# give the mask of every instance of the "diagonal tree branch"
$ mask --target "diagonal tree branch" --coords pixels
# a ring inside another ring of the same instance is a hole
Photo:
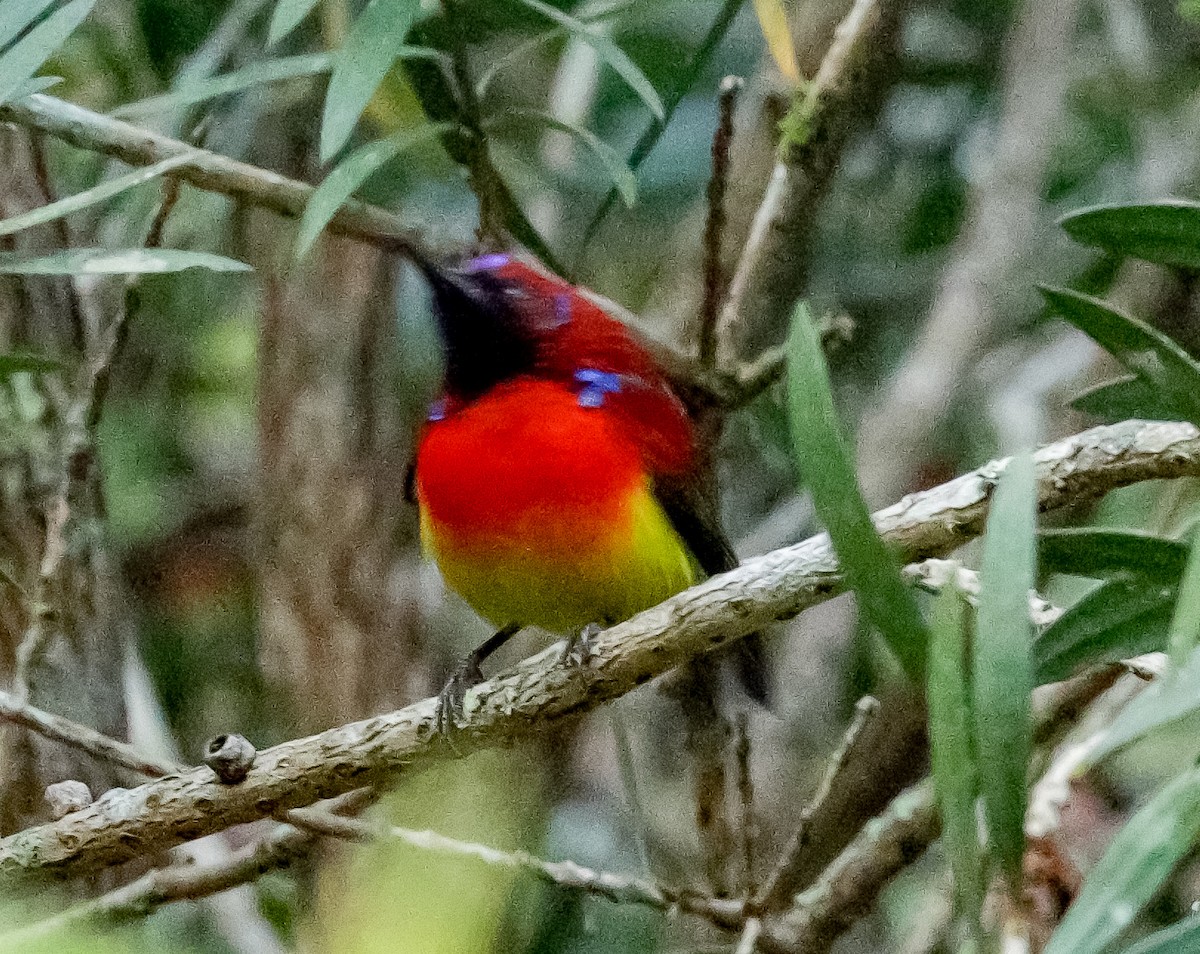
[[[806,276],[803,260],[810,243],[815,218],[849,137],[878,106],[894,72],[895,36],[909,0],[854,0],[813,80],[798,88],[783,126],[779,155],[733,276],[717,326],[717,367],[734,376],[740,364],[778,342],[789,312],[803,290]]]
[[[148,165],[173,157],[191,153],[194,158],[170,171],[172,175],[207,191],[220,193],[294,218],[301,215],[315,187],[269,171],[103,115],[44,94],[35,94],[0,106],[0,120],[42,131],[77,147],[111,156],[135,167]],[[412,255],[424,255],[417,233],[406,227],[400,217],[381,208],[350,199],[332,218],[328,230],[389,250]]]
[[[0,840],[0,876],[27,873],[85,874],[229,827],[397,778],[403,772],[538,733],[550,723],[587,712],[687,660],[736,639],[776,619],[788,618],[840,591],[843,583],[826,535],[753,559],[735,570],[713,578],[599,635],[588,670],[562,667],[557,646],[536,655],[469,692],[466,703],[467,722],[450,746],[434,732],[436,699],[426,699],[394,712],[265,749],[243,783],[223,786],[206,767],[130,789],[107,792],[92,805],[58,821],[22,831]],[[1190,424],[1128,421],[1070,437],[1037,451],[1040,509],[1095,499],[1116,487],[1145,480],[1200,475],[1200,432]],[[878,528],[906,561],[944,554],[982,532],[991,492],[1005,463],[998,460],[939,487],[909,497],[875,516]]]

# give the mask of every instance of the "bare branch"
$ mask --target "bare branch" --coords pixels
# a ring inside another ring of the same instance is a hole
[[[1028,264],[1027,254],[1045,217],[1041,195],[1053,150],[1061,140],[1059,120],[1066,97],[1071,58],[1067,54],[1081,2],[1075,0],[1023,4],[1007,55],[1004,101],[995,139],[989,146],[990,166],[970,195],[968,215],[925,324],[909,355],[869,406],[873,408],[860,425],[858,441],[861,486],[868,503],[892,499],[909,488],[937,426],[952,405],[960,384],[998,333],[1018,315],[1009,290],[1017,283],[1025,285],[1022,269]]]
[[[868,722],[878,713],[880,704],[874,697],[865,696],[856,704],[854,716],[839,745],[832,755],[816,792],[801,814],[798,824],[787,845],[781,853],[776,865],[752,903],[752,908],[760,914],[779,905],[784,900],[780,895],[785,890],[788,876],[807,847],[813,819],[829,797],[835,783],[847,765]]]
[[[206,191],[215,192],[292,217],[300,217],[314,189],[310,185],[182,142],[43,94],[36,94],[0,106],[0,120],[42,131],[78,147],[108,155],[134,166],[149,165],[167,158],[192,153],[193,158],[170,173]],[[405,227],[399,217],[380,208],[352,200],[346,203],[331,220],[329,229],[384,249],[424,257],[417,234]]]
[[[587,671],[560,665],[561,647],[551,647],[470,691],[465,702],[466,722],[450,747],[434,732],[436,699],[426,699],[398,711],[343,726],[264,750],[243,783],[223,787],[207,767],[124,791],[108,792],[85,810],[0,840],[0,874],[12,876],[25,872],[87,873],[226,828],[394,778],[398,773],[544,732],[547,724],[587,712],[683,662],[720,647],[775,620],[790,617],[840,591],[843,585],[828,538],[822,535],[800,544],[775,551],[713,578],[599,635]],[[1111,489],[1141,480],[1200,475],[1200,432],[1190,424],[1130,421],[1087,431],[1043,448],[1036,453],[1041,510],[1096,499]],[[906,561],[945,554],[982,531],[992,489],[1006,463],[998,460],[939,487],[909,497],[875,516],[882,535]]]
[[[734,116],[739,94],[744,84],[739,76],[727,76],[721,82],[718,103],[718,121],[712,143],[712,167],[707,194],[708,207],[704,235],[704,295],[699,318],[698,343],[699,362],[702,368],[711,368],[715,360],[717,347],[716,326],[720,307],[725,291],[725,278],[722,257],[726,212],[725,208],[734,125]]]
[[[841,855],[825,870],[817,881],[797,897],[792,911],[780,921],[772,923],[771,945],[763,948],[816,954],[829,950],[835,940],[867,911],[884,886],[901,870],[916,861],[932,841],[940,834],[941,822],[931,781],[927,779],[895,798],[885,812],[869,822]]]
[[[154,778],[188,770],[186,766],[148,756],[129,745],[81,724],[24,703],[8,692],[0,691],[0,717],[67,746],[86,753],[100,760],[123,767],[137,774]]]
[[[816,212],[850,134],[878,98],[874,94],[890,73],[885,61],[893,55],[891,38],[907,0],[857,0],[837,31],[814,80],[798,90],[787,120],[779,157],[733,277],[717,329],[718,367],[729,374],[762,342],[776,343],[787,313],[803,288],[804,272],[801,263]]]

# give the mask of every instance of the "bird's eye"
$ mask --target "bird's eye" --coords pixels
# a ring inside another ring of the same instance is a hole
[[[447,409],[447,405],[445,399],[438,399],[431,404],[428,412],[427,419],[430,422],[437,422],[442,420],[446,417]]]

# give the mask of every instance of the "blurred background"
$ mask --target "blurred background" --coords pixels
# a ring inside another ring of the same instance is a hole
[[[218,252],[254,265],[252,276],[194,272],[147,278],[100,425],[98,455],[107,517],[102,530],[126,624],[110,637],[135,649],[103,677],[120,689],[132,740],[195,763],[206,738],[237,730],[261,747],[427,697],[487,630],[421,556],[403,482],[414,434],[438,385],[440,360],[424,286],[404,264],[360,243],[328,236],[296,262],[294,222],[185,186],[166,228],[165,245]],[[1193,279],[1120,262],[1073,244],[1055,225],[1061,213],[1100,201],[1195,197],[1200,165],[1200,28],[1188,0],[1046,0],[1040,3],[908,0],[897,7],[872,92],[793,263],[814,314],[849,319],[853,332],[829,356],[844,426],[855,435],[861,484],[873,508],[941,482],[1020,443],[1053,439],[1093,424],[1066,401],[1112,371],[1087,338],[1042,314],[1036,282],[1105,294],[1200,350]],[[638,173],[635,204],[614,203],[592,228],[613,182],[608,168],[574,136],[518,119],[533,108],[589,130],[625,157],[652,121],[643,104],[589,46],[517,3],[464,0],[469,62],[491,130],[492,158],[533,225],[577,279],[640,315],[649,332],[688,350],[701,295],[702,234],[718,82],[729,73],[747,78],[737,113],[725,248],[732,267],[763,194],[792,88],[769,55],[750,3],[735,16]],[[559,891],[516,873],[390,845],[334,850],[218,902],[175,904],[111,942],[79,941],[85,950],[403,952],[664,952],[731,949],[732,941],[700,922]],[[698,853],[676,705],[652,684],[539,743],[477,756],[403,782],[378,810],[401,825],[684,885],[697,883]],[[843,596],[777,628],[770,645],[777,703],[750,716],[759,863],[771,864],[863,692],[879,693],[899,714],[883,728],[896,742],[866,814],[923,771],[920,703],[905,698],[891,663]],[[103,0],[44,72],[64,78],[53,94],[102,113],[273,58],[338,49],[361,8],[352,0],[325,0],[277,47],[265,45],[273,5],[263,0]],[[321,74],[248,87],[192,105],[143,109],[132,121],[171,135],[202,136],[205,147],[316,184],[328,173],[317,152],[325,78]],[[730,419],[720,453],[726,522],[744,558],[802,539],[819,530],[794,465],[779,394],[770,389]],[[478,206],[462,168],[431,138],[382,166],[358,194],[396,211],[436,249],[472,242]],[[672,90],[724,4],[713,0],[555,3],[609,32],[659,90]],[[936,851],[906,872],[839,951],[930,951],[946,913],[946,874]],[[1100,774],[1080,808],[1081,851],[1101,849],[1126,804],[1158,780],[1151,754]],[[1069,519],[1174,532],[1191,509],[1188,490],[1137,486]],[[370,103],[350,146],[428,124],[418,67],[398,63]],[[154,183],[69,220],[77,244],[138,244],[160,193]],[[786,7],[802,76],[813,76],[848,3],[798,0]],[[49,178],[59,195],[80,191],[119,165],[47,139]],[[430,5],[408,42],[449,44],[442,16]],[[852,834],[854,819],[829,820],[810,866]],[[545,645],[526,634],[497,659],[501,666]],[[1051,599],[1078,596],[1066,581],[1049,581]],[[30,160],[13,145],[8,176]]]

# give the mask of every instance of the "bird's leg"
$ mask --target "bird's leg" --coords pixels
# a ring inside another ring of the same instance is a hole
[[[601,631],[601,626],[597,623],[593,622],[586,625],[568,638],[560,661],[563,666],[582,667],[586,665],[592,656],[592,642]]]
[[[463,713],[465,695],[468,690],[484,681],[481,664],[522,628],[519,624],[511,623],[502,628],[464,658],[449,677],[438,695],[437,730],[441,735],[448,735],[456,726]]]

